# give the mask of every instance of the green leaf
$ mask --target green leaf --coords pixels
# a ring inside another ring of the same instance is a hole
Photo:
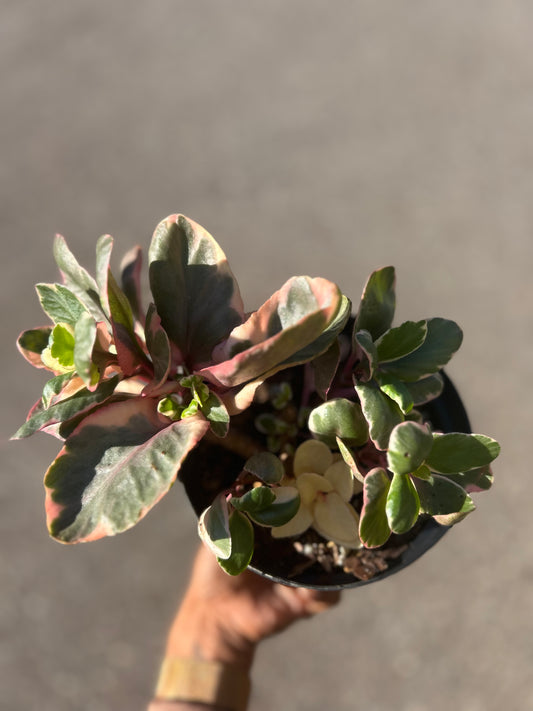
[[[228,560],[232,551],[232,539],[229,524],[229,512],[225,494],[221,493],[216,497],[212,503],[201,515],[198,522],[198,532],[201,539],[219,559]]]
[[[93,318],[88,312],[84,311],[80,317],[74,328],[74,363],[77,374],[79,375],[87,386],[94,384],[94,377],[98,375],[95,367],[92,363],[92,354],[96,336],[96,323]]]
[[[412,396],[410,391],[406,384],[399,380],[386,375],[381,375],[381,374],[376,377],[381,391],[396,403],[404,414],[408,414],[412,409],[414,404]]]
[[[135,398],[124,401],[112,403],[87,416],[67,440],[63,449],[45,476],[47,521],[51,535],[64,542],[91,541],[126,530],[134,525],[165,495],[174,482],[183,459],[207,431],[208,423],[202,418],[191,418],[165,426],[165,422],[157,413],[155,400],[148,398]]]
[[[433,446],[427,460],[427,464],[432,470],[444,474],[450,474],[458,472],[463,472],[490,464],[498,455],[500,451],[500,446],[495,440],[484,435],[476,434],[450,433],[446,434],[435,434],[433,440]]]
[[[60,284],[50,284],[38,283],[36,288],[42,308],[54,323],[66,323],[73,326],[86,310],[75,294],[74,294],[66,287]]]
[[[110,270],[110,261],[113,244],[113,238],[109,235],[104,235],[98,239],[96,247],[96,282],[98,286],[100,301],[108,318],[111,316],[108,299],[108,277]]]
[[[386,510],[387,518],[392,532],[399,534],[405,533],[411,529],[417,521],[420,511],[420,500],[416,489],[409,475],[395,473],[393,477],[387,497]]]
[[[269,452],[261,452],[251,456],[244,465],[244,470],[252,474],[267,484],[271,484],[278,483],[283,478],[285,471],[281,460],[275,455]]]
[[[354,370],[354,380],[362,382],[367,382],[371,380],[374,375],[375,370],[378,364],[377,354],[377,350],[369,331],[361,330],[354,334],[353,342],[356,358],[358,362]]]
[[[364,483],[365,477],[360,471],[354,458],[352,453],[345,443],[338,437],[336,437],[336,442],[342,457],[344,461],[349,467],[353,477],[362,483]]]
[[[17,341],[17,346],[20,352],[27,361],[35,367],[40,368],[46,367],[42,361],[41,355],[44,350],[48,348],[52,327],[47,327],[38,328],[27,330],[21,333]]]
[[[103,381],[92,393],[86,388],[78,391],[75,395],[31,416],[19,429],[12,439],[20,439],[28,436],[52,424],[64,422],[81,413],[90,409],[103,402],[112,395],[119,381],[119,375]]]
[[[271,505],[276,499],[276,497],[273,490],[266,486],[260,486],[258,487],[254,487],[240,497],[232,497],[230,501],[231,505],[236,509],[243,512],[252,514],[257,511],[261,511]]]
[[[426,480],[417,479],[415,483],[420,501],[421,511],[432,516],[452,514],[464,511],[467,509],[473,510],[475,507],[473,502],[464,489],[459,485],[443,476],[432,474],[430,478]]]
[[[331,447],[335,447],[337,436],[349,445],[359,446],[364,444],[368,438],[368,427],[359,404],[344,398],[338,398],[323,403],[311,411],[308,422],[309,430],[319,439]]]
[[[354,333],[361,330],[368,330],[375,340],[391,327],[395,310],[395,272],[394,267],[390,266],[374,271],[370,276],[365,286],[354,327]]]
[[[282,369],[311,359],[328,348],[331,340],[323,341],[319,338],[337,318],[339,309],[343,307],[345,299],[336,285],[322,278],[293,277],[241,325],[234,329],[226,340],[213,350],[215,364],[200,370],[198,374],[217,384],[227,387],[233,387],[261,377],[266,378]],[[321,345],[319,350],[315,345],[318,341]]]
[[[427,427],[418,424],[414,422],[405,422],[396,426],[393,430],[390,437],[387,455],[388,467],[396,474],[407,474],[413,472],[420,467],[426,459],[432,447],[433,441],[433,436]]]
[[[229,524],[231,539],[231,555],[226,559],[220,557],[217,559],[219,564],[225,572],[231,575],[237,575],[243,572],[248,566],[252,558],[254,547],[254,532],[251,524],[247,517],[235,510],[229,518]]]
[[[58,375],[52,378],[45,384],[42,395],[42,403],[44,408],[48,408],[52,403],[55,398],[59,395],[67,384],[75,374],[71,372]]]
[[[403,383],[409,392],[414,406],[422,405],[438,397],[442,392],[444,388],[444,379],[440,373],[436,373],[420,380],[413,382]]]
[[[377,355],[380,363],[396,360],[409,354],[419,348],[425,341],[427,334],[427,322],[422,320],[417,322],[407,321],[395,328],[392,328],[385,332],[376,342]]]
[[[389,537],[391,532],[386,513],[386,505],[390,484],[389,478],[384,470],[376,467],[367,474],[364,481],[363,498],[363,506],[360,518],[359,533],[361,540],[368,549],[383,545]]]
[[[230,417],[227,409],[221,399],[213,392],[209,392],[207,398],[200,408],[204,416],[209,420],[211,429],[216,436],[221,437],[225,437],[227,434],[229,429]]]
[[[173,215],[160,223],[155,231],[149,251],[149,269],[151,289],[162,324],[170,339],[179,349],[184,359],[192,366],[209,363],[214,346],[229,335],[230,331],[244,321],[244,312],[240,292],[223,252],[212,236],[199,225],[182,215]]]
[[[423,344],[410,354],[396,360],[382,364],[382,369],[389,374],[406,381],[415,381],[437,372],[445,365],[459,348],[462,342],[463,334],[456,322],[441,318],[432,318],[427,321],[427,335]]]
[[[370,437],[378,449],[387,450],[390,435],[394,427],[404,420],[403,414],[397,404],[384,394],[380,390],[375,383],[356,383],[355,388],[360,400],[363,413],[368,423],[369,427]]]
[[[52,339],[50,349],[51,356],[63,367],[68,368],[74,366],[74,354],[75,338],[72,329],[62,324],[57,324],[52,331]]]
[[[105,314],[100,301],[98,286],[96,282],[83,267],[81,267],[67,245],[65,240],[61,235],[57,235],[54,242],[54,258],[61,272],[65,282],[65,286],[71,290],[97,321],[105,317]]]
[[[276,497],[274,502],[266,508],[248,513],[253,521],[262,526],[270,527],[284,525],[296,515],[300,506],[300,496],[298,491],[295,487],[285,486],[272,489]]]

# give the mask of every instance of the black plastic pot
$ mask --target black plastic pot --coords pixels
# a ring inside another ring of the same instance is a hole
[[[419,528],[400,557],[390,562],[388,569],[369,580],[356,580],[353,575],[342,571],[327,573],[308,570],[288,578],[280,574],[276,557],[260,556],[256,550],[250,567],[252,571],[275,582],[294,587],[305,587],[320,590],[336,590],[359,587],[381,580],[404,569],[415,561],[436,544],[449,529],[436,523],[433,519],[428,518]],[[242,466],[242,458],[218,446],[206,449],[203,444],[187,460],[180,476],[192,505],[198,516],[206,508],[217,493],[231,485],[235,471],[239,471]],[[438,398],[421,408],[426,418],[437,431],[471,433],[469,420],[462,402],[450,379],[443,373],[445,385],[443,392]],[[220,472],[227,472],[229,478],[225,481],[220,478]],[[215,466],[211,467],[208,460],[210,456]]]

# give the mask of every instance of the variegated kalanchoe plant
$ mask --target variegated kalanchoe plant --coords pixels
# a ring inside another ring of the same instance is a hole
[[[63,283],[36,285],[39,299],[52,324],[23,332],[18,341],[19,350],[31,364],[54,374],[15,439],[43,430],[65,441],[63,448],[45,475],[47,521],[51,536],[64,543],[90,541],[124,531],[137,523],[171,488],[187,455],[206,437],[224,446],[238,414],[262,402],[262,413],[255,418],[257,450],[236,474],[233,487],[220,492],[199,519],[199,531],[226,570],[234,575],[245,569],[253,556],[255,525],[270,527],[275,538],[300,536],[309,529],[347,549],[383,546],[392,533],[407,533],[422,515],[449,526],[475,508],[469,493],[489,488],[493,479],[489,466],[500,450],[496,441],[483,435],[435,432],[417,408],[441,394],[444,380],[439,372],[461,344],[462,332],[454,322],[439,317],[391,327],[395,310],[394,269],[388,266],[371,274],[352,326],[348,326],[352,303],[335,284],[322,278],[292,277],[257,312],[245,313],[237,283],[218,244],[202,227],[182,215],[173,215],[157,225],[148,254],[152,303],[143,310],[140,285],[141,253],[137,247],[122,260],[120,286],[109,268],[113,239],[106,235],[97,241],[95,278],[79,264],[60,235],[53,250]],[[303,385],[297,399],[279,372],[301,365]]]

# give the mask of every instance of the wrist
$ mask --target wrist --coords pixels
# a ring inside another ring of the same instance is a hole
[[[255,651],[255,644],[232,629],[225,629],[221,624],[219,615],[214,620],[207,608],[192,601],[184,601],[179,613],[176,617],[170,631],[166,648],[166,656],[200,660],[211,662],[217,662],[242,668],[247,671],[251,668]]]

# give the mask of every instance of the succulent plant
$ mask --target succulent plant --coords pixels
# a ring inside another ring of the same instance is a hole
[[[186,458],[204,437],[231,449],[241,413],[248,411],[255,428],[257,450],[234,475],[234,485],[218,493],[199,519],[199,532],[226,571],[234,575],[247,568],[253,555],[255,526],[271,527],[273,539],[291,538],[311,529],[346,549],[382,547],[391,535],[409,532],[422,515],[451,526],[475,508],[470,493],[491,487],[490,464],[500,451],[496,441],[485,435],[437,432],[424,415],[424,405],[441,393],[444,380],[440,372],[462,343],[462,332],[455,322],[440,317],[392,325],[395,309],[395,268],[378,269],[368,278],[356,316],[350,324],[351,302],[333,282],[320,278],[292,277],[256,311],[245,314],[238,286],[220,246],[207,231],[183,215],[171,215],[156,227],[148,253],[149,283],[153,300],[144,311],[140,284],[142,264],[140,247],[129,252],[122,262],[120,286],[110,268],[113,239],[106,235],[97,241],[95,278],[80,266],[62,237],[55,238],[54,253],[63,283],[36,285],[41,305],[52,323],[23,332],[18,340],[19,350],[32,365],[52,372],[40,398],[13,438],[23,438],[42,430],[64,441],[63,448],[45,475],[47,525],[52,536],[63,543],[89,541],[128,530],[147,514],[173,485]],[[287,368],[302,375],[297,395],[279,373]]]
[[[13,438],[22,438],[43,430],[66,442],[45,476],[47,525],[52,536],[64,543],[89,541],[124,531],[141,519],[170,489],[186,456],[208,432],[223,439],[229,428],[230,416],[247,408],[261,382],[279,370],[308,361],[327,350],[345,324],[351,305],[332,281],[304,276],[291,278],[255,312],[246,315],[235,278],[219,245],[201,226],[182,215],[172,215],[157,226],[149,250],[149,279],[153,302],[143,312],[140,286],[141,254],[139,247],[127,254],[121,265],[121,287],[109,269],[113,239],[106,235],[97,241],[95,279],[81,267],[60,235],[54,243],[54,256],[63,278],[60,284],[37,284],[38,299],[52,324],[25,331],[18,339],[19,350],[32,365],[51,371],[53,376],[44,387],[43,394]]]
[[[256,429],[267,436],[266,443],[273,452],[282,452],[276,469],[285,463],[284,476],[265,478],[275,493],[279,480],[284,488],[292,486],[299,495],[299,506],[293,518],[284,523],[280,520],[254,521],[261,526],[272,526],[272,538],[298,537],[311,527],[325,538],[351,550],[361,547],[372,548],[383,546],[392,534],[404,534],[411,530],[422,516],[448,526],[458,522],[475,508],[470,493],[489,489],[492,483],[490,464],[499,454],[499,444],[487,435],[437,432],[424,418],[423,406],[442,393],[444,382],[441,371],[462,343],[462,331],[455,322],[441,318],[406,322],[396,327],[392,326],[395,309],[395,271],[391,266],[372,272],[365,287],[353,326],[332,342],[328,350],[305,365],[304,386],[300,401],[294,404],[287,383],[270,385],[272,410],[256,417]],[[200,536],[216,551],[221,565],[231,572],[239,572],[239,563],[246,566],[252,556],[254,541],[251,525],[242,538],[241,531],[228,525],[234,505],[231,494],[217,499],[218,522],[225,521],[222,527],[200,526]],[[277,412],[289,402],[299,410],[299,420],[306,415],[306,426],[296,429]],[[222,557],[211,539],[226,542]],[[232,548],[246,555],[233,559]],[[280,408],[279,392],[285,392]],[[359,497],[358,511],[353,507]]]

